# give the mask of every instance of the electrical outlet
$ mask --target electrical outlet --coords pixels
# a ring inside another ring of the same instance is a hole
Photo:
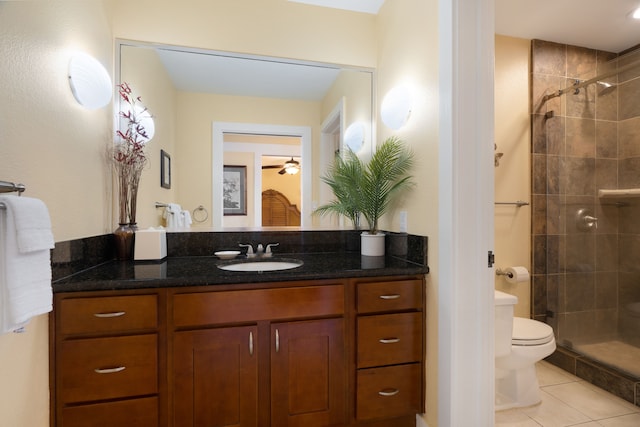
[[[405,233],[407,232],[407,211],[403,211],[399,212],[399,231]]]

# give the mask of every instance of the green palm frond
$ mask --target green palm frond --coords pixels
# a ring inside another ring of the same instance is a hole
[[[378,219],[386,213],[394,196],[401,191],[414,185],[412,178],[408,173],[413,166],[413,154],[411,150],[404,146],[403,142],[397,137],[390,137],[379,146],[369,162],[363,174],[361,185],[362,198],[361,211],[368,224],[370,233],[375,234],[378,230]]]
[[[331,188],[335,196],[335,200],[319,207],[313,213],[323,215],[331,214],[342,215],[350,219],[357,228],[360,216],[364,216],[367,222],[370,233],[375,234],[378,230],[378,219],[387,212],[395,195],[403,190],[413,186],[412,177],[408,174],[413,166],[413,153],[398,137],[390,137],[380,145],[368,163],[364,164],[358,156],[349,149],[344,158],[338,156],[321,179]]]
[[[325,174],[321,178],[332,190],[336,199],[328,203],[317,208],[314,213],[321,215],[334,214],[344,216],[351,220],[355,228],[359,227],[360,212],[358,199],[360,184],[364,166],[356,154],[348,150],[345,157],[336,156],[334,163],[330,166]]]

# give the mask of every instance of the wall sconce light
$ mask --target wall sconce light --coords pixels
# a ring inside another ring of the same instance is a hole
[[[350,125],[345,131],[343,141],[344,141],[344,145],[356,153],[360,150],[364,143],[365,135],[365,127],[364,123],[360,122],[355,122]]]
[[[381,118],[385,125],[394,130],[397,130],[403,127],[409,119],[411,113],[413,100],[411,92],[407,86],[399,86],[390,90],[384,98],[381,105]]]
[[[155,132],[155,125],[153,117],[151,113],[144,107],[139,105],[135,105],[134,109],[135,109],[134,115],[137,122],[144,127],[147,138],[143,138],[145,144],[149,141],[154,138]],[[125,129],[128,123],[127,119],[121,117],[121,129]]]
[[[72,57],[69,63],[69,68],[68,73],[71,90],[78,103],[91,110],[102,108],[110,102],[113,89],[111,80],[107,71],[99,61],[92,57],[84,53],[78,53]]]

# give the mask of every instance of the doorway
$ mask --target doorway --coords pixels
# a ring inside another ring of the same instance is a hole
[[[296,138],[300,141],[296,150],[292,147],[283,149],[272,146],[265,148],[257,155],[256,147],[251,144],[235,145],[232,150],[248,153],[253,153],[253,164],[247,166],[247,205],[251,205],[253,215],[249,215],[249,208],[242,220],[247,221],[240,226],[249,227],[262,227],[262,210],[257,208],[262,206],[262,174],[255,171],[262,171],[262,155],[299,156],[300,170],[301,193],[300,197],[301,227],[311,223],[312,162],[311,131],[310,127],[272,125],[243,123],[213,122],[212,151],[212,205],[211,210],[214,230],[222,230],[226,227],[239,226],[230,221],[224,220],[231,217],[224,215],[222,203],[215,202],[223,199],[223,174],[225,162],[225,135],[247,135],[268,137],[291,138]]]

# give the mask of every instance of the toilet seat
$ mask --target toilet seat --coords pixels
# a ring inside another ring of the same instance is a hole
[[[514,317],[513,324],[512,345],[521,346],[532,346],[545,344],[550,342],[554,337],[552,328],[548,325],[544,323],[530,319]]]

